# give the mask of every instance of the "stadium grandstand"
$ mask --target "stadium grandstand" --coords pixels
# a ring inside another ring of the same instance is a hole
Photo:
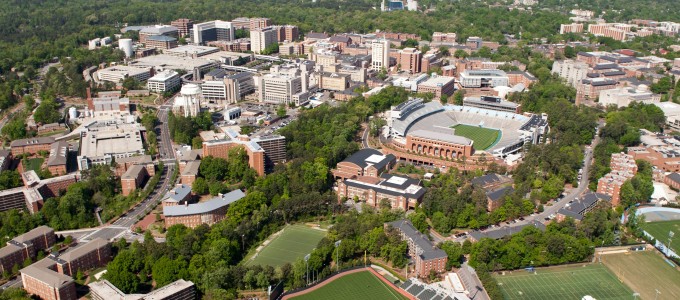
[[[425,103],[422,99],[414,98],[393,108],[388,114],[389,142],[398,148],[414,153],[448,159],[453,159],[463,156],[469,157],[476,153],[485,152],[499,158],[504,158],[510,155],[522,152],[524,145],[540,142],[543,136],[548,132],[547,115],[521,114],[468,106],[444,105],[434,101]],[[460,127],[460,134],[456,133]]]

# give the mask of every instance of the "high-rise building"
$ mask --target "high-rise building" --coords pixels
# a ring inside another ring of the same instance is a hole
[[[576,87],[579,82],[583,79],[585,79],[589,71],[589,67],[587,63],[579,61],[571,60],[563,60],[559,61],[554,61],[551,72],[566,80],[572,87]]]
[[[389,60],[390,42],[385,39],[380,39],[372,41],[372,63],[371,65],[373,70],[378,71],[384,68],[385,69],[389,68]]]
[[[406,71],[413,74],[420,72],[421,66],[421,60],[422,52],[414,48],[405,48],[398,51],[397,60],[397,64],[401,70]]]
[[[176,27],[178,30],[179,37],[184,37],[190,34],[191,29],[192,30],[193,26],[193,22],[191,19],[181,18],[171,22],[171,25]]]
[[[262,53],[267,47],[272,44],[277,43],[278,38],[277,37],[277,31],[272,27],[261,28],[251,29],[250,33],[251,45],[251,51],[258,54]]]
[[[231,22],[229,22],[218,20],[211,21],[197,24],[193,25],[192,39],[195,44],[204,44],[210,41],[229,41],[234,40],[234,28]]]
[[[291,25],[285,25],[281,26],[273,26],[277,33],[277,38],[278,42],[282,42],[287,41],[291,42],[299,39],[299,29],[297,26]]]
[[[273,25],[271,19],[267,18],[253,18],[249,19],[249,28],[251,31],[257,29],[261,28],[265,28]]]

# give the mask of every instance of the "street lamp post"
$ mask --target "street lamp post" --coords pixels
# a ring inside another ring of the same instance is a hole
[[[336,271],[339,271],[339,247],[341,243],[341,240],[339,240],[334,243],[336,250]]]
[[[312,254],[307,254],[304,258],[304,259],[306,266],[306,279],[305,277],[307,284],[308,285],[309,285],[309,281],[308,274],[309,276],[308,265],[308,261],[311,255]]]

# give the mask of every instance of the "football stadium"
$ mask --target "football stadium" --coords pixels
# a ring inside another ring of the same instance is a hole
[[[470,157],[476,154],[487,153],[498,158],[504,158],[509,155],[521,153],[524,145],[540,142],[543,136],[548,132],[547,115],[521,114],[469,106],[443,105],[436,101],[424,103],[422,99],[414,98],[393,108],[389,113],[387,122],[390,129],[389,135],[391,144],[400,149],[412,153],[444,159],[454,159],[464,157]]]

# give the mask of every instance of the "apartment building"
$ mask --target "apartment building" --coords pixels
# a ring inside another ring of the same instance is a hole
[[[588,28],[588,32],[597,36],[609,37],[619,41],[625,41],[628,32],[635,26],[630,24],[614,23],[598,23],[596,24],[589,24]]]
[[[145,167],[141,165],[133,165],[120,177],[122,189],[122,195],[127,196],[138,188],[142,186],[148,177],[148,173]]]
[[[75,282],[71,277],[54,271],[44,265],[54,265],[50,258],[46,258],[36,263],[21,270],[22,285],[28,294],[34,295],[43,300],[74,300],[78,299],[76,291]]]
[[[273,25],[271,19],[267,18],[250,18],[248,21],[250,30],[254,30],[256,29],[269,27]]]
[[[180,279],[162,287],[156,289],[147,294],[126,294],[120,290],[107,280],[104,280],[92,282],[88,284],[90,291],[90,295],[92,300],[161,300],[192,300],[196,299],[196,290],[193,282]]]
[[[397,51],[397,65],[400,70],[408,72],[412,74],[419,73],[421,69],[421,65],[422,55],[421,51],[414,48],[405,48]]]
[[[211,140],[203,142],[203,156],[211,156],[228,159],[228,154],[230,149],[236,147],[243,147],[247,154],[249,159],[249,166],[255,170],[258,174],[258,176],[263,176],[265,172],[265,151],[260,145],[254,142],[247,136],[240,135],[232,130],[228,130],[225,137],[221,139]]]
[[[280,42],[284,42],[286,41],[291,42],[295,41],[299,39],[299,29],[297,26],[291,25],[284,25],[280,26],[273,26],[273,27],[277,34],[277,41]]]
[[[7,242],[6,246],[0,249],[0,272],[12,272],[13,267],[16,265],[21,266],[26,259],[29,258],[33,259],[39,251],[43,251],[52,247],[56,242],[56,236],[52,228],[45,226],[40,226],[34,229],[33,229],[28,232],[18,236]]]
[[[47,161],[47,167],[51,174],[58,176],[65,175],[67,172],[67,164],[69,155],[69,146],[68,142],[64,141],[59,141],[52,144],[50,148],[50,152]]]
[[[121,176],[134,165],[143,165],[146,169],[149,176],[155,176],[155,166],[150,155],[138,155],[134,156],[121,158],[116,159],[116,167],[114,171],[116,176]]]
[[[432,35],[432,42],[449,43],[455,43],[457,38],[457,34],[456,33],[452,33],[434,32]]]
[[[211,41],[230,41],[234,40],[234,27],[232,23],[220,20],[211,21],[197,24],[193,24],[192,33],[192,37],[194,44],[201,45],[205,44]]]
[[[408,248],[409,256],[413,259],[415,270],[415,274],[419,277],[426,278],[430,275],[430,271],[434,270],[437,274],[446,271],[446,264],[449,256],[442,250],[438,248],[424,235],[417,230],[409,220],[403,219],[393,222],[385,223],[385,228],[394,228],[400,233],[402,240],[408,241]]]
[[[586,79],[587,75],[589,72],[589,67],[587,63],[581,61],[571,60],[563,60],[559,61],[554,61],[552,68],[552,73],[557,75],[561,78],[565,79],[567,83],[573,87],[576,87],[581,80]]]
[[[588,192],[579,199],[577,199],[573,202],[568,204],[564,207],[558,210],[556,216],[556,220],[560,222],[564,221],[568,216],[578,222],[582,220],[585,214],[591,211],[600,201],[604,201],[608,202],[611,201],[611,197],[608,195],[597,193]]]
[[[278,42],[277,31],[273,27],[269,27],[259,28],[251,29],[250,33],[251,49],[254,53],[259,54],[263,52],[267,47]]]
[[[611,204],[615,207],[620,204],[620,190],[625,181],[632,178],[637,172],[637,167],[633,155],[622,153],[616,153],[611,155],[610,166],[611,172],[607,174],[598,180],[597,193],[605,194],[611,197]]]
[[[585,102],[590,101],[595,101],[603,90],[613,89],[617,87],[618,81],[606,78],[594,78],[592,79],[584,79],[579,82],[576,87],[576,94],[575,105],[579,105]]]
[[[36,154],[40,151],[50,151],[52,145],[56,140],[52,137],[33,137],[35,138],[30,138],[13,140],[10,144],[11,152],[12,155],[15,156],[23,154],[27,154],[31,155]]]
[[[371,68],[375,71],[379,71],[383,69],[387,70],[390,65],[390,59],[389,55],[390,51],[390,44],[389,40],[385,39],[376,39],[371,44],[371,53],[372,57]]]
[[[178,29],[178,36],[181,37],[185,37],[191,34],[191,30],[193,29],[193,22],[191,19],[181,18],[170,22],[172,23],[170,24]]]
[[[83,245],[53,258],[56,263],[57,272],[70,276],[75,276],[78,271],[84,271],[105,266],[112,258],[111,245],[107,240],[100,238],[96,238]]]
[[[582,33],[584,29],[584,25],[581,23],[572,23],[570,24],[561,24],[560,27],[560,34],[573,33]]]
[[[160,93],[164,93],[175,89],[179,87],[181,82],[179,75],[176,71],[172,70],[167,70],[158,73],[152,77],[148,79],[147,84],[147,89],[153,92]]]
[[[218,196],[208,201],[191,204],[186,203],[183,205],[171,205],[163,207],[163,214],[165,218],[165,226],[168,227],[178,224],[182,224],[190,228],[194,228],[200,225],[205,224],[210,226],[224,219],[229,205],[245,197],[245,194],[240,190],[235,190],[226,194]]]

